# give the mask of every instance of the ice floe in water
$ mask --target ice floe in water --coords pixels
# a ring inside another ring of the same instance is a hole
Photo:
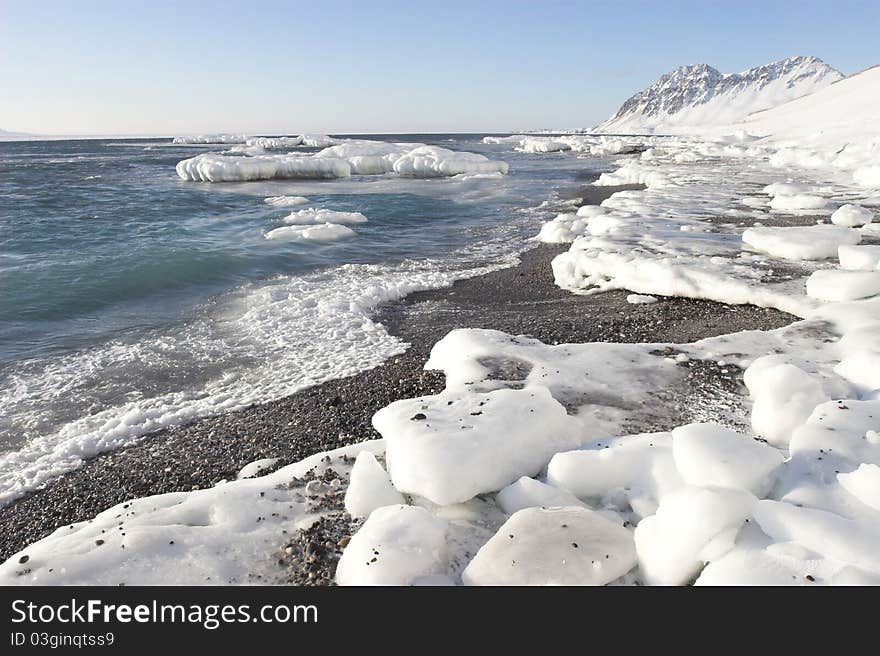
[[[320,158],[298,155],[280,155],[228,156],[210,153],[205,153],[178,163],[176,168],[178,176],[184,180],[203,182],[222,182],[276,179],[329,179],[347,177],[351,175],[351,167],[346,160],[332,158]]]
[[[361,212],[354,212],[338,211],[326,209],[319,209],[309,208],[293,212],[282,219],[283,223],[294,225],[323,224],[323,223],[340,224],[356,224],[365,223],[369,220]]]
[[[309,200],[302,196],[280,196],[268,197],[264,199],[264,203],[278,207],[285,207],[301,205],[309,202]]]
[[[476,153],[454,151],[438,147],[414,143],[396,143],[361,140],[320,139],[303,135],[302,144],[324,147],[320,152],[311,155],[294,153],[270,154],[260,144],[248,145],[246,151],[227,154],[205,153],[177,163],[177,175],[184,180],[202,182],[222,182],[285,179],[325,179],[344,178],[353,175],[379,175],[393,173],[403,176],[420,178],[447,177],[461,175],[506,174],[509,168],[506,162],[493,160]]]
[[[265,235],[265,239],[289,239],[324,242],[335,241],[354,236],[355,231],[344,225],[329,222],[315,225],[295,225],[279,227],[269,231]]]

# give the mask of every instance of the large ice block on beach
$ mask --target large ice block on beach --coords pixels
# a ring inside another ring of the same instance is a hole
[[[395,402],[374,414],[373,426],[387,441],[387,462],[394,486],[402,492],[423,496],[440,505],[464,502],[481,493],[497,491],[521,477],[537,474],[556,452],[572,448],[578,444],[578,421],[567,414],[565,409],[543,386],[524,389],[503,389],[485,393],[449,393]]]
[[[346,493],[344,503],[346,509],[352,517],[367,517],[378,508],[391,505],[399,505],[405,503],[404,497],[394,488],[386,471],[378,462],[372,452],[364,450],[358,454],[351,472],[349,484]]]
[[[641,521],[636,528],[634,537],[641,570],[646,582],[656,585],[684,585],[696,577],[704,563],[719,557],[733,546],[738,529],[751,513],[757,499],[745,491],[728,488],[690,486],[682,488],[663,499],[656,514]]]
[[[758,250],[780,258],[795,260],[818,260],[838,257],[838,246],[859,244],[862,236],[855,230],[845,227],[830,225],[816,225],[804,227],[757,227],[747,229],[742,236],[742,241]]]
[[[446,543],[446,522],[436,518],[424,508],[404,505],[394,505],[374,510],[362,527],[351,539],[340,558],[336,572],[336,582],[340,585],[411,585],[417,578],[445,573],[448,555]]]
[[[478,552],[462,574],[462,580],[467,585],[605,585],[625,574],[637,564],[631,531],[592,510],[580,507],[529,508],[516,512]]]
[[[697,486],[716,486],[742,489],[760,496],[769,491],[773,481],[773,475],[785,458],[779,450],[715,424],[692,424],[673,429],[673,456],[678,470],[687,484]]]

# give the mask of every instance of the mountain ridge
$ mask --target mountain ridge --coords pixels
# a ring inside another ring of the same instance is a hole
[[[844,78],[843,74],[815,56],[794,56],[768,64],[751,68],[739,73],[722,73],[706,63],[681,66],[666,74],[650,86],[627,99],[616,114],[594,128],[598,132],[690,132],[715,125],[735,122],[754,112],[768,109],[813,92]]]

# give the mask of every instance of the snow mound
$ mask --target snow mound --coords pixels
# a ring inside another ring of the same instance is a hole
[[[845,227],[829,225],[817,225],[804,227],[758,227],[746,229],[742,236],[743,242],[762,252],[781,258],[793,260],[817,260],[835,258],[838,254],[838,247],[842,245],[855,245],[861,241],[861,235],[856,231]]]
[[[405,503],[405,499],[393,486],[387,473],[377,461],[372,452],[368,451],[362,451],[357,455],[351,474],[349,484],[344,501],[346,509],[353,518],[367,517],[376,509],[385,506],[400,505]]]
[[[332,223],[326,223],[319,225],[313,225],[301,226],[297,225],[280,227],[269,231],[265,234],[265,239],[290,239],[306,241],[328,242],[335,241],[356,235],[356,233],[351,229],[346,226]]]
[[[578,424],[552,396],[546,388],[536,387],[524,390],[504,389],[486,393],[444,393],[434,396],[394,402],[374,415],[373,426],[387,440],[387,460],[393,483],[398,490],[425,497],[440,505],[464,502],[479,494],[498,490],[523,476],[533,475],[545,466],[554,452],[575,446],[578,442],[576,431]],[[530,425],[530,419],[542,417],[542,431],[535,431]]]
[[[626,574],[636,563],[632,532],[594,511],[582,507],[558,508],[529,508],[517,511],[479,551],[461,575],[465,585],[604,585]]]

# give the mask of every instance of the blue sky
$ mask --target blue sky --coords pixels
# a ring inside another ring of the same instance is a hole
[[[673,0],[638,2],[447,0],[443,2],[372,0],[206,2],[151,0],[104,1],[0,0],[0,129],[61,134],[168,134],[219,131],[262,133],[510,130],[588,127],[614,112],[626,98],[677,65],[706,62],[727,73],[797,54],[813,54],[848,74],[879,62],[880,1],[795,2],[680,2]]]

